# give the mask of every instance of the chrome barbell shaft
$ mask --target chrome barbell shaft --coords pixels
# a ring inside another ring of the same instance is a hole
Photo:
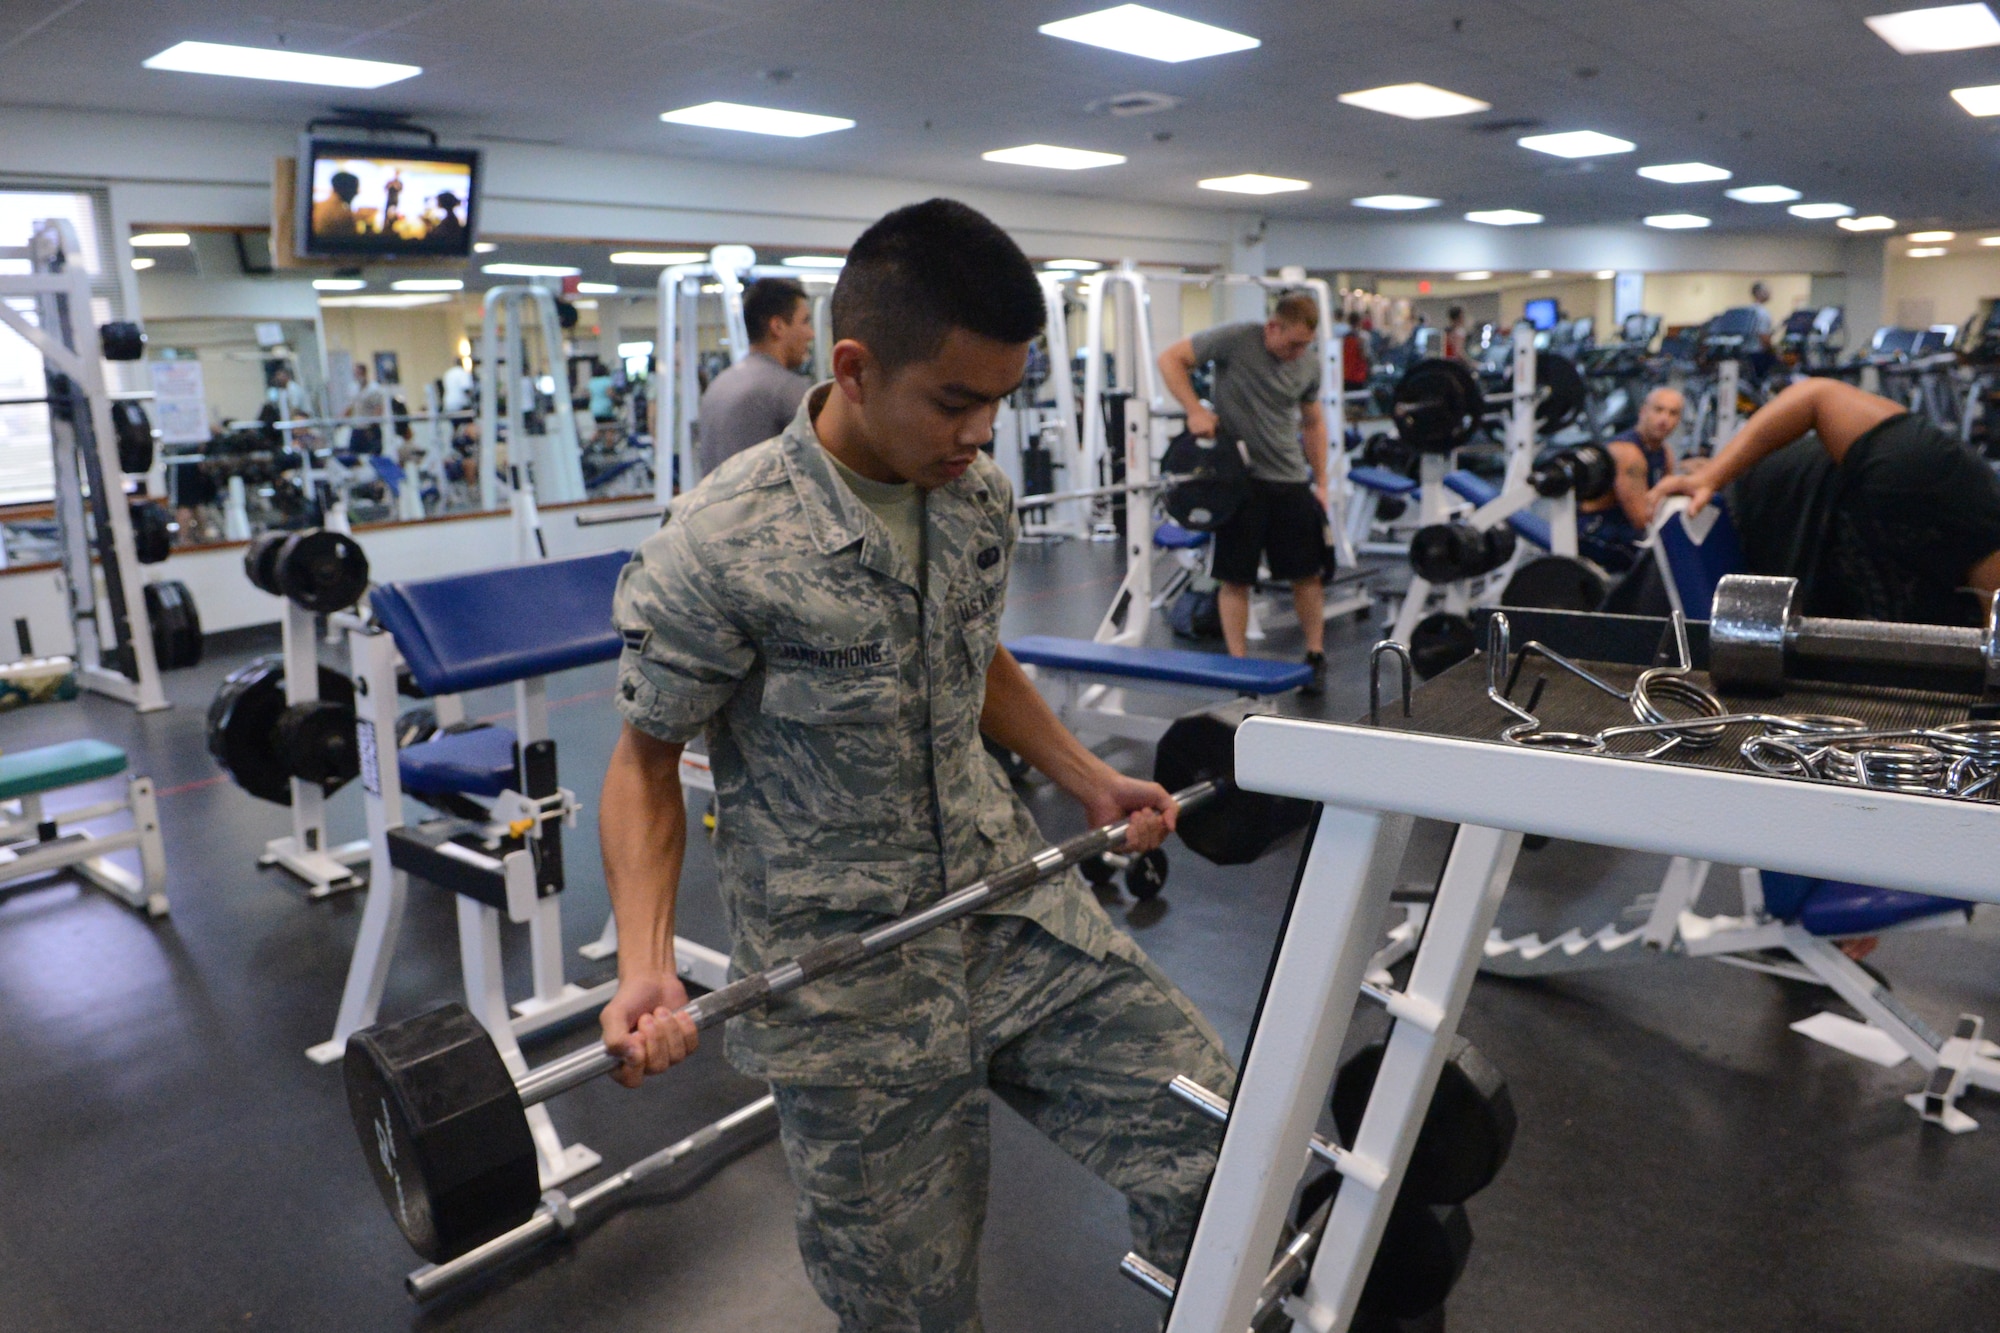
[[[729,1019],[760,1007],[771,998],[896,947],[914,937],[1017,892],[1089,858],[1118,848],[1131,828],[1129,818],[1078,835],[953,892],[932,905],[865,932],[837,936],[767,970],[744,977],[692,1001],[681,1012],[703,1031]],[[545,1064],[517,1080],[516,1088],[523,1106],[531,1106],[621,1067],[623,1060],[600,1045],[590,1045]],[[1173,795],[1183,812],[1215,797],[1229,785],[1225,780],[1199,782]]]

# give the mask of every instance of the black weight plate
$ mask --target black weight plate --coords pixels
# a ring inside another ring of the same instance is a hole
[[[359,774],[359,758],[354,707],[323,699],[289,706],[280,714],[272,733],[281,760],[292,776],[321,785],[329,795]]]
[[[1185,430],[1170,441],[1159,467],[1164,476],[1177,479],[1165,492],[1163,503],[1170,519],[1191,531],[1212,531],[1226,524],[1247,498],[1250,488],[1242,456],[1234,444],[1196,437]]]
[[[1502,605],[1527,609],[1594,611],[1602,604],[1609,590],[1606,580],[1592,567],[1579,559],[1559,556],[1544,556],[1523,564],[1510,578],[1501,598]]]
[[[1077,867],[1085,880],[1093,886],[1101,888],[1111,884],[1116,874],[1116,869],[1101,856],[1093,856],[1077,863]]]
[[[402,1023],[365,1028],[348,1038],[343,1069],[351,1120],[371,1172],[400,1229],[418,1254],[434,1263],[453,1257],[531,1218],[541,1198],[536,1153],[526,1116],[511,1076],[485,1029],[461,1005],[451,1004]]]
[[[1399,1197],[1392,1210],[1362,1291],[1355,1329],[1394,1327],[1389,1321],[1416,1318],[1443,1305],[1464,1269],[1474,1238],[1463,1206],[1432,1207]],[[1325,1202],[1338,1194],[1342,1181],[1337,1172],[1327,1171],[1304,1184],[1294,1214],[1294,1227],[1304,1227]]]
[[[1417,362],[1396,384],[1390,414],[1399,439],[1422,452],[1447,453],[1469,440],[1484,410],[1483,398],[1471,370],[1460,363],[1438,357]]]
[[[1472,655],[1476,646],[1476,633],[1469,618],[1449,612],[1434,612],[1423,619],[1414,627],[1409,644],[1413,667],[1419,677],[1427,680]]]
[[[293,534],[283,531],[268,531],[253,538],[244,549],[244,567],[246,576],[254,587],[275,596],[282,596],[283,592],[276,579],[275,561],[282,544]]]
[[[166,507],[156,501],[143,499],[131,502],[128,508],[136,558],[140,564],[157,564],[165,561],[171,553],[171,545],[173,520]]]
[[[1231,865],[1252,863],[1282,838],[1310,822],[1314,806],[1307,801],[1232,788],[1203,805],[1181,814],[1176,831],[1185,846],[1215,865]],[[1201,781],[1233,777],[1235,723],[1209,711],[1177,718],[1157,743],[1153,779],[1172,792]]]
[[[1426,1204],[1463,1203],[1494,1180],[1510,1154],[1517,1127],[1516,1113],[1503,1075],[1462,1036],[1454,1039],[1434,1092],[1407,1170],[1399,1198]],[[1385,1046],[1378,1042],[1365,1047],[1342,1066],[1336,1079],[1331,1106],[1342,1141],[1352,1145],[1384,1056]]]
[[[143,595],[155,649],[156,664],[162,672],[198,665],[202,659],[204,643],[197,609],[188,586],[177,580],[163,580],[145,584]]]
[[[358,543],[347,535],[322,529],[314,529],[292,534],[279,549],[274,565],[277,581],[284,594],[303,608],[318,613],[329,613],[353,605],[368,588],[368,562]]]
[[[1574,492],[1578,501],[1587,502],[1599,499],[1611,493],[1615,487],[1617,471],[1616,463],[1607,448],[1596,444],[1581,445],[1572,452],[1572,470],[1574,477]]]
[[[274,654],[262,657],[231,673],[218,691],[208,710],[206,732],[208,751],[239,786],[257,798],[283,805],[291,805],[291,766],[277,744],[276,728],[286,709],[283,657]],[[323,665],[319,670],[320,698],[346,710],[352,718],[354,693],[351,680]]]
[[[155,451],[151,425],[142,405],[136,401],[120,399],[110,403],[110,413],[121,470],[128,474],[142,474],[151,470]]]
[[[1414,573],[1432,584],[1452,582],[1468,576],[1486,545],[1480,533],[1463,523],[1449,522],[1423,526],[1412,536],[1409,553],[1409,562]]]
[[[103,359],[113,361],[138,361],[144,356],[146,338],[138,323],[126,321],[113,321],[100,326],[100,348]]]
[[[1574,363],[1566,356],[1541,350],[1536,357],[1537,417],[1539,434],[1545,439],[1575,421],[1587,405],[1588,395],[1586,382]]]

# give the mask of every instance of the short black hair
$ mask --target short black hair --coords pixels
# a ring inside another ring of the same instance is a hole
[[[1033,267],[1015,241],[984,215],[956,200],[936,198],[890,212],[866,230],[852,247],[832,299],[832,333],[836,340],[854,339],[865,344],[887,373],[935,355],[953,328],[1005,343],[1027,343],[1044,329],[1045,304]]]
[[[791,319],[799,303],[808,299],[802,283],[795,279],[786,277],[764,277],[753,282],[746,288],[744,300],[744,317],[749,338],[753,343],[762,341],[770,336],[769,322],[774,319]]]

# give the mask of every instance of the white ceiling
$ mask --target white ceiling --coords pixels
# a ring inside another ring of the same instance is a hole
[[[1544,212],[1552,225],[1633,224],[1645,213],[1688,210],[1713,216],[1717,229],[1839,236],[1833,226],[1723,199],[1724,185],[1667,186],[1635,177],[1637,165],[1698,159],[1733,169],[1736,184],[1776,182],[1915,225],[1981,226],[2000,221],[2000,120],[1973,120],[1948,99],[1949,88],[2000,81],[2000,49],[1912,57],[1897,55],[1860,22],[1897,0],[1605,0],[1557,5],[1489,0],[1252,3],[1248,0],[1154,0],[1158,7],[1261,37],[1259,50],[1170,66],[1042,36],[1037,25],[1102,6],[1099,0],[348,0],[338,6],[294,0],[9,0],[0,7],[0,104],[84,108],[302,124],[335,103],[409,111],[447,135],[840,171],[1342,221],[1404,219],[1350,207],[1350,197],[1392,191],[1443,198],[1433,217],[1502,206]],[[142,59],[188,38],[418,63],[423,75],[372,93],[143,70]],[[798,141],[663,125],[658,112],[717,98],[853,117],[856,129]],[[1343,90],[1422,79],[1493,103],[1487,114],[1414,123],[1337,104]],[[1545,131],[1594,128],[1638,142],[1637,154],[1570,164],[1515,147],[1523,121]],[[1066,174],[982,163],[981,151],[1034,141],[1125,153],[1127,165]],[[1312,191],[1253,200],[1197,190],[1197,178],[1245,171],[1306,177]],[[1184,99],[1176,110],[1125,119],[1087,113],[1087,103],[1140,89]]]

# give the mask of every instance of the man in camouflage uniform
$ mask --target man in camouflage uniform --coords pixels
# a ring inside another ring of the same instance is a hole
[[[600,823],[620,942],[620,992],[602,1013],[606,1044],[628,1061],[616,1077],[631,1086],[688,1054],[696,1041],[671,956],[674,899],[687,821],[676,770],[682,743],[705,734],[716,785],[716,861],[738,972],[757,971],[838,933],[869,928],[1038,851],[1044,839],[981,742],[981,730],[1021,754],[1082,802],[1093,824],[1132,815],[1132,848],[1158,845],[1177,813],[1163,788],[1115,773],[1062,728],[997,637],[1016,530],[1010,485],[983,452],[997,403],[1018,385],[1042,307],[1032,268],[1006,235],[965,206],[939,199],[889,214],[857,242],[834,298],[834,382],[815,387],[784,434],[734,457],[687,497],[624,572],[614,614],[626,641],[617,694],[624,725],[605,785]],[[1072,875],[1046,882],[731,1022],[725,1051],[740,1071],[772,1082],[798,1201],[798,1231],[808,1274],[847,1332],[977,1333],[977,1252],[987,1190],[989,1089],[1128,1197],[1138,1249],[1171,1271],[1184,1260],[1219,1133],[1164,1089],[1181,1072],[1228,1092],[1234,1076],[1214,1031]]]

